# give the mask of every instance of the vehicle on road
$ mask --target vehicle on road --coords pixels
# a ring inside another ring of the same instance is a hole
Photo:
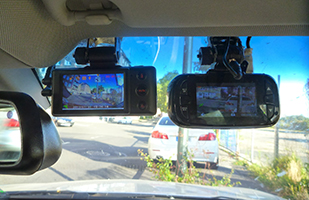
[[[127,124],[132,124],[132,120],[131,117],[123,117],[122,119],[118,121],[118,123]]]
[[[53,120],[56,126],[67,126],[72,127],[74,124],[75,123],[73,119],[69,118],[59,117],[53,117]]]
[[[179,127],[172,122],[168,116],[163,116],[158,122],[154,128],[150,137],[148,141],[148,151],[150,158],[155,159],[161,158],[166,159],[177,160],[177,149],[178,143]],[[188,149],[193,160],[199,162],[206,162],[210,164],[210,168],[217,169],[219,165],[219,148],[218,141],[216,135],[214,131],[209,129],[188,129]]]
[[[112,122],[119,124],[132,124],[132,118],[130,117],[114,117],[113,119],[112,117]]]

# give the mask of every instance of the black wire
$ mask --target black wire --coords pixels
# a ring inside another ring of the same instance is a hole
[[[229,52],[230,41],[230,37],[228,37],[228,39],[226,41],[226,48],[225,46],[226,51],[224,56],[223,57],[223,63],[227,68],[227,70],[228,68],[230,72],[231,70],[230,71],[229,65],[227,60],[228,50]]]
[[[227,61],[227,59],[226,59],[228,54],[230,43],[230,37],[228,37],[226,41],[226,48],[225,46],[226,50],[225,54],[223,58],[225,59],[222,59]]]
[[[251,48],[250,45],[250,43],[252,36],[248,36],[246,42],[246,48]]]
[[[228,50],[229,52],[230,40],[231,39],[229,36],[226,42],[226,51],[224,56],[223,57],[223,63],[231,74],[232,74],[235,79],[239,80],[242,76],[241,72],[240,74],[235,71],[231,66],[227,60]]]
[[[88,38],[87,43],[87,51],[89,48],[90,42],[90,38]]]
[[[242,43],[240,39],[240,38],[237,37],[238,42],[238,46],[241,50],[242,52],[243,50],[243,48]]]

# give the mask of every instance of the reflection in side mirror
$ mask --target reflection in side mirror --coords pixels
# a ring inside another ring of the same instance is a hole
[[[59,158],[61,154],[61,141],[56,128],[50,116],[27,94],[16,92],[0,92],[0,174],[29,175],[53,165]]]
[[[21,153],[21,136],[19,119],[14,106],[12,104],[5,102],[0,102],[0,162],[15,162],[19,160]]]

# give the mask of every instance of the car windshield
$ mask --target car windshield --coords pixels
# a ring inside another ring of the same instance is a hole
[[[309,64],[308,60],[309,50],[309,37],[291,36],[278,36],[252,37],[250,45],[253,50],[253,72],[269,74],[279,87],[281,116],[279,121],[275,126],[267,128],[243,129],[212,129],[193,131],[188,139],[188,146],[190,153],[189,160],[195,163],[192,167],[198,171],[191,182],[184,179],[179,180],[170,174],[175,174],[174,166],[177,158],[178,131],[165,129],[161,132],[153,128],[158,125],[176,125],[166,116],[167,110],[167,87],[171,80],[179,74],[188,73],[205,73],[214,66],[208,65],[200,65],[197,55],[200,47],[205,47],[209,45],[209,37],[159,37],[125,37],[121,39],[121,54],[119,64],[123,66],[155,66],[157,73],[157,113],[153,116],[134,116],[128,117],[116,116],[71,117],[53,118],[62,140],[62,155],[56,164],[46,169],[29,176],[0,176],[0,184],[27,183],[45,183],[67,181],[112,179],[129,179],[158,180],[220,186],[229,186],[250,188],[281,195],[284,187],[273,181],[284,175],[290,184],[299,183],[306,175],[305,165],[308,171],[309,153]],[[74,50],[56,64],[56,68],[71,68],[84,67],[74,63]],[[159,167],[165,167],[147,158],[156,160],[163,159],[175,161],[166,169],[169,173],[160,171]],[[222,109],[232,109],[233,100],[238,100],[238,96],[226,97],[222,103]],[[250,109],[251,97],[243,96],[247,109]],[[45,76],[46,68],[38,69],[40,77]],[[99,98],[95,90],[91,92],[95,101]],[[78,46],[85,47],[87,41],[83,40]],[[244,47],[247,37],[240,37]],[[199,98],[209,98],[201,93]],[[193,180],[206,180],[198,183]]]

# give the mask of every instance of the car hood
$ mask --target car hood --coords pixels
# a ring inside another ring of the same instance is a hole
[[[266,193],[256,190],[238,187],[216,187],[204,186],[188,184],[140,180],[91,180],[87,181],[61,182],[52,183],[22,184],[0,185],[0,187],[4,192],[9,194],[15,191],[21,192],[25,191],[29,192],[42,191],[55,191],[59,193],[66,191],[82,193],[101,193],[113,195],[117,194],[138,195],[144,194],[150,195],[176,197],[198,197],[202,198],[219,197],[217,196],[224,197],[242,199],[282,199],[282,198]]]

